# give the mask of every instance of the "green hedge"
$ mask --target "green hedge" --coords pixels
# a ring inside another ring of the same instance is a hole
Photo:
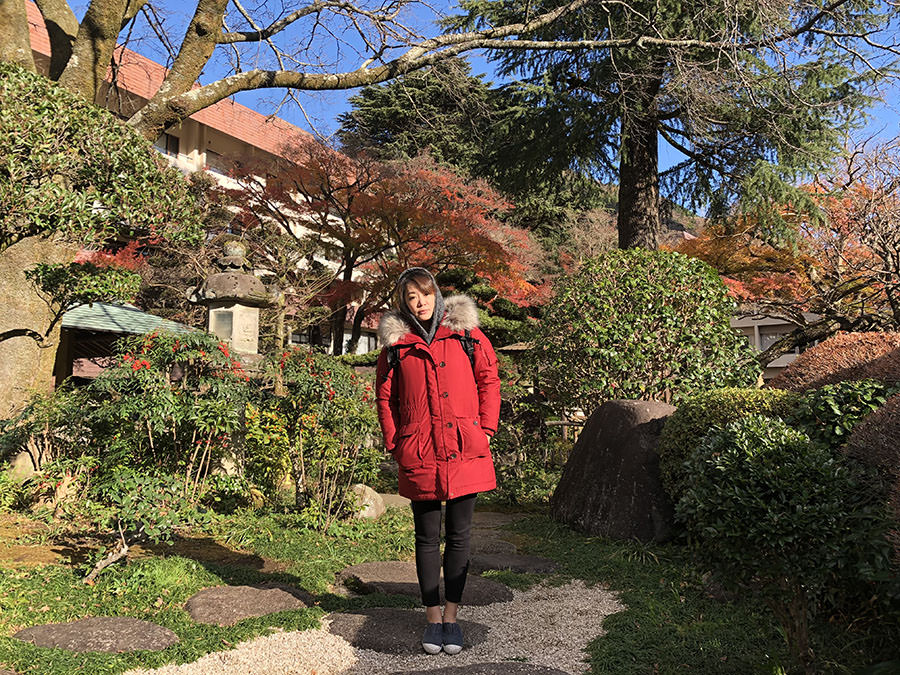
[[[882,407],[890,396],[900,390],[900,386],[893,386],[871,379],[867,379],[826,385],[803,394],[798,406],[785,419],[793,427],[804,430],[815,441],[836,451],[845,444],[856,425],[866,416]]]
[[[762,596],[775,614],[784,631],[797,666],[809,666],[808,618],[815,610],[864,581],[875,582],[889,572],[889,548],[884,536],[887,525],[875,495],[869,490],[863,472],[781,420],[758,414],[750,414],[709,434],[690,455],[686,465],[690,481],[676,507],[676,518],[682,523],[700,559],[725,587]]]
[[[722,388],[696,395],[683,402],[665,423],[658,448],[663,485],[673,502],[677,502],[684,491],[686,478],[684,464],[694,450],[713,427],[723,427],[729,423],[739,420],[750,414],[758,414],[770,417],[785,417],[798,405],[800,394],[774,389],[736,388]]]

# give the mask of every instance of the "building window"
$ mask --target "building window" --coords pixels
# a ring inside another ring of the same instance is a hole
[[[760,350],[764,351],[770,347],[782,338],[789,334],[791,330],[779,327],[760,327]],[[790,352],[793,353],[799,353],[796,348]]]
[[[156,141],[153,146],[156,150],[165,155],[173,157],[177,156],[179,152],[179,138],[169,133],[163,133]]]
[[[233,329],[233,313],[229,310],[220,310],[211,312],[210,321],[210,328],[212,333],[222,340],[229,341],[232,339]]]
[[[207,149],[205,154],[206,158],[205,164],[208,171],[215,173],[224,175],[226,172],[221,154],[212,150]]]
[[[289,343],[292,345],[309,344],[309,336],[304,332],[296,332],[291,330],[289,334]]]

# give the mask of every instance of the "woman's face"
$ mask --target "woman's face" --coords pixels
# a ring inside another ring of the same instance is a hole
[[[435,297],[435,293],[426,293],[422,291],[413,284],[408,284],[405,294],[405,298],[408,308],[419,321],[427,321],[431,319],[434,313]]]

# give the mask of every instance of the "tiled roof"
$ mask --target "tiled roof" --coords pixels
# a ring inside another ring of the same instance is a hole
[[[276,156],[284,156],[286,147],[313,140],[310,134],[282,119],[275,117],[268,117],[230,99],[225,99],[192,115],[191,119]],[[119,47],[116,53],[116,59],[120,64],[117,76],[118,85],[130,93],[145,99],[150,99],[160,86],[167,72],[165,67],[131,50]],[[50,42],[43,18],[35,2],[26,0],[32,50],[45,56],[50,56]]]
[[[188,326],[148,314],[133,306],[96,302],[89,305],[81,305],[66,312],[63,316],[62,328],[116,333],[145,334],[155,330],[182,333],[194,331]]]

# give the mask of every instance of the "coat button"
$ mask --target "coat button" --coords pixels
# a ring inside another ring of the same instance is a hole
[[[453,423],[452,422],[448,422],[446,426],[449,428],[451,428],[453,427]]]
[[[441,361],[439,365],[439,367],[445,367],[445,362],[443,361]]]
[[[478,424],[478,420],[474,420],[473,423],[476,427]]]
[[[455,453],[453,453],[449,455],[450,460],[451,459],[455,459],[457,458],[457,454]]]
[[[447,398],[449,394],[447,393],[449,392],[443,392],[442,397]]]

